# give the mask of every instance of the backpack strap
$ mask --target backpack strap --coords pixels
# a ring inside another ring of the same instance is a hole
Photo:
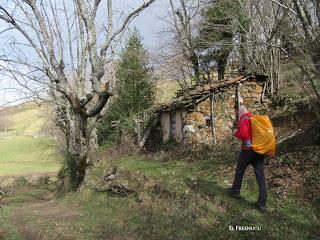
[[[246,119],[250,121],[250,117],[248,116],[241,116],[239,120],[239,121],[242,120],[243,123],[243,120],[242,119]]]
[[[250,120],[250,117],[248,116],[243,116],[239,118],[242,119],[242,118]]]
[[[246,141],[242,141],[242,149],[248,150],[252,150],[252,140],[244,140]],[[248,119],[250,122],[250,117],[248,116],[244,116],[240,117],[239,121],[242,119]]]

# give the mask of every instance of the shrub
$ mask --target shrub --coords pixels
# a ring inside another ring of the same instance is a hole
[[[58,189],[60,191],[75,191],[77,188],[77,163],[70,155],[66,153],[65,157],[62,163],[62,166],[59,172],[58,173],[58,177],[60,181],[60,183]]]

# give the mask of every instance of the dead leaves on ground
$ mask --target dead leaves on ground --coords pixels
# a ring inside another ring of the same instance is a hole
[[[320,193],[320,183],[314,180],[310,184],[310,176],[311,171],[319,171],[318,165],[320,161],[320,154],[319,147],[309,147],[293,153],[288,153],[282,154],[274,158],[269,161],[266,167],[267,176],[266,176],[268,184],[271,190],[282,197],[286,199],[289,195],[294,194],[303,199],[311,200],[315,197]]]

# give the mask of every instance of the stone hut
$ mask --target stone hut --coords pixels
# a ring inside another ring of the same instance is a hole
[[[264,88],[267,77],[263,75],[255,75],[245,76],[241,75],[218,83],[211,83],[200,85],[196,85],[185,90],[178,91],[176,97],[168,104],[159,106],[156,111],[155,119],[150,127],[148,134],[145,138],[146,147],[153,146],[170,142],[174,142],[184,145],[195,146],[205,144],[219,144],[233,136],[232,132],[237,123],[237,110],[240,103],[245,104],[251,113],[256,114],[266,109],[263,103]]]

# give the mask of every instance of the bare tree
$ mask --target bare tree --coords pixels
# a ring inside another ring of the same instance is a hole
[[[179,0],[177,1],[169,0],[170,8],[169,16],[163,20],[167,22],[170,28],[164,33],[172,37],[165,44],[166,46],[162,48],[162,61],[166,62],[170,72],[175,73],[174,79],[177,80],[182,88],[188,87],[192,82],[199,82],[200,78],[200,73],[198,57],[196,51],[195,40],[197,33],[196,23],[199,16],[199,12],[201,8],[200,4],[200,0]]]
[[[319,47],[320,33],[319,29],[320,25],[320,4],[318,0],[269,0],[267,3],[276,7],[279,14],[275,26],[271,32],[272,38],[278,41],[274,42],[263,41],[263,45],[270,46],[266,49],[271,49],[270,55],[275,51],[284,53],[296,66],[292,69],[297,81],[305,92],[310,96],[312,100],[316,100],[317,104],[313,106],[319,106],[320,100],[319,80],[320,78],[320,45]],[[269,13],[264,12],[259,15],[268,15]],[[318,116],[319,117],[318,111],[315,111]]]
[[[276,96],[282,85],[281,62],[284,56],[288,57],[300,71],[301,76],[296,75],[298,81],[309,94],[313,95],[318,102],[320,102],[319,86],[320,70],[320,48],[318,43],[320,39],[319,24],[320,14],[319,1],[315,0],[270,0],[265,2],[254,0],[248,0],[242,1],[238,1],[250,19],[249,27],[245,31],[245,35],[246,42],[241,44],[245,45],[246,58],[250,69],[260,69],[265,73],[270,76],[269,83],[269,92],[272,96]],[[306,80],[309,83],[305,85]]]
[[[279,5],[290,11],[290,18],[292,25],[296,27],[296,31],[303,40],[292,42],[293,46],[300,52],[300,54],[307,60],[302,63],[295,61],[307,79],[314,94],[316,98],[318,103],[320,103],[320,91],[319,87],[320,77],[320,47],[319,43],[320,39],[320,4],[318,0],[290,0],[281,2],[284,3]]]
[[[257,0],[238,0],[239,5],[240,5],[245,17],[241,19],[246,23],[238,23],[241,28],[238,45],[241,61],[244,66],[242,67],[249,71],[260,72],[269,76],[268,92],[272,97],[276,96],[281,86],[281,67],[282,41],[283,32],[282,31],[282,25],[287,16],[287,10],[272,2],[268,1],[265,2]]]
[[[12,48],[4,53],[1,62],[3,66],[2,72],[7,72],[7,76],[21,83],[26,88],[33,90],[35,86],[42,89],[41,93],[46,90],[55,106],[59,117],[57,123],[63,130],[65,135],[68,155],[75,161],[76,169],[75,187],[79,187],[85,177],[92,148],[92,137],[95,131],[95,123],[100,117],[112,93],[109,76],[104,67],[114,59],[115,49],[130,22],[142,11],[156,0],[143,1],[138,7],[127,13],[123,12],[116,17],[112,0],[77,0],[69,1],[63,0],[59,1],[51,0],[46,1],[38,0],[14,0],[10,1],[0,0],[0,18],[7,27],[0,32],[8,38],[7,46]],[[45,94],[39,94],[39,98],[48,98]]]

